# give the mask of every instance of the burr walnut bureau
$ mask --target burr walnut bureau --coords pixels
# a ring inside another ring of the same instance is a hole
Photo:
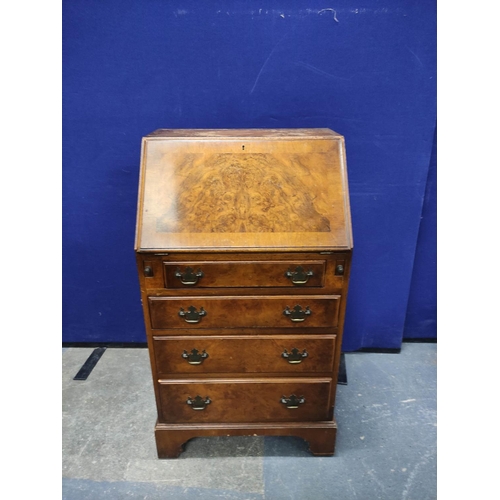
[[[270,435],[293,435],[307,440],[314,455],[333,455],[337,426],[333,416],[352,250],[352,239],[344,143],[343,137],[328,129],[168,130],[160,129],[143,138],[135,250],[158,415],[155,434],[159,458],[178,457],[188,439],[201,436]]]

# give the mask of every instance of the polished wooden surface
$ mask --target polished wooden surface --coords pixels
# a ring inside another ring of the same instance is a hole
[[[331,379],[279,379],[268,378],[264,379],[227,379],[187,380],[182,382],[177,380],[160,380],[160,389],[162,422],[168,423],[221,422],[272,422],[303,421],[316,421],[327,420],[329,413],[329,396]],[[203,399],[209,398],[211,402],[202,410],[195,410],[187,403],[187,399],[199,396]],[[292,409],[287,408],[281,401],[283,396],[288,397],[293,395],[304,398],[305,402]]]
[[[256,293],[252,288],[266,288],[266,294],[282,294],[285,287],[287,293],[318,294],[317,287],[321,288],[320,293],[334,293],[342,290],[349,263],[349,252],[323,252],[308,253],[300,252],[244,253],[240,252],[222,253],[181,253],[159,252],[157,253],[138,254],[141,259],[142,267],[139,272],[144,276],[143,286],[152,292],[167,295],[179,295],[183,289],[191,295],[213,294],[218,295]],[[313,271],[313,276],[309,277],[305,285],[294,285],[290,278],[285,277],[285,273],[289,270],[293,272],[300,266],[306,271]],[[189,266],[194,272],[203,271],[203,276],[193,285],[183,285],[175,275],[178,270],[183,275]],[[345,272],[338,275],[336,270],[340,264]],[[145,268],[150,268],[149,274],[145,272]]]
[[[183,450],[186,442],[195,437],[234,436],[295,436],[304,439],[309,445],[309,451],[316,456],[329,456],[334,455],[337,429],[337,423],[333,420],[315,422],[245,423],[241,424],[235,423],[213,424],[209,423],[197,424],[174,424],[156,423],[155,434],[158,458],[177,458]]]
[[[221,288],[226,287],[230,288],[253,287],[322,287],[324,282],[325,259],[312,261],[229,261],[221,262],[206,261],[178,262],[165,262],[165,288]],[[195,275],[190,283],[185,277],[190,275]],[[287,278],[287,272],[292,275]],[[196,277],[196,273],[203,274]]]
[[[333,455],[337,428],[333,415],[352,253],[352,240],[343,137],[327,129],[294,129],[290,130],[158,130],[144,139],[136,237],[136,257],[158,415],[155,433],[159,458],[177,457],[185,441],[197,436],[242,435],[296,435],[308,441],[313,455]],[[292,409],[280,402],[290,398]]]
[[[181,337],[154,337],[154,351],[158,375],[161,378],[177,374],[192,375],[232,373],[237,374],[271,374],[276,373],[301,374],[332,373],[336,336],[319,336],[281,335],[283,336],[255,337],[243,336],[231,337],[223,336],[211,337],[203,336]],[[299,350],[299,354],[292,356],[293,349]],[[199,364],[190,364],[194,360],[198,360]],[[199,353],[192,355],[194,349]],[[201,358],[203,352],[207,356]]]
[[[340,296],[259,296],[255,297],[199,297],[193,298],[149,297],[149,303],[151,318],[151,325],[152,329],[187,328],[201,329],[210,328],[242,328],[246,327],[259,328],[291,328],[296,329],[306,327],[333,327],[337,326]],[[186,313],[190,307],[194,307],[198,313],[203,309],[206,315],[199,318],[199,322],[186,325],[186,320],[178,314],[182,310]],[[310,314],[305,316],[299,321],[294,321],[283,312],[287,309],[291,311],[298,306],[303,311],[309,310]]]
[[[136,248],[140,251],[167,248],[181,250],[233,250],[237,248],[253,251],[309,248],[350,249],[352,245],[348,199],[344,195],[347,191],[347,181],[343,137],[320,128],[318,132],[305,136],[296,131],[282,131],[275,136],[263,138],[262,132],[255,134],[243,131],[229,135],[226,131],[200,133],[196,135],[157,135],[145,138],[143,144],[140,195]]]
[[[299,138],[301,139],[305,138],[310,139],[330,137],[341,138],[343,137],[330,129],[324,128],[295,128],[291,129],[158,129],[147,135],[146,138],[158,138],[197,139],[202,140],[206,139],[215,140],[239,139],[258,138],[262,140],[289,139]]]

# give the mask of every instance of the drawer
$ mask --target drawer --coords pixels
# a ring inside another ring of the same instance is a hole
[[[314,261],[232,261],[216,262],[204,261],[182,262],[164,262],[165,287],[170,289],[189,288],[226,288],[249,287],[275,287],[279,288],[314,287],[324,287],[325,268],[326,260],[316,260]]]
[[[158,376],[170,374],[248,373],[288,373],[292,374],[332,372],[336,336],[316,336],[282,335],[263,338],[207,336],[194,336],[182,338],[154,337],[154,352]]]
[[[229,380],[223,379],[204,381],[174,381],[160,380],[159,389],[161,404],[161,423],[218,422],[275,422],[298,421],[318,421],[327,420],[329,416],[329,399],[331,379],[300,379],[278,378],[276,379],[235,379]]]
[[[311,295],[307,296],[278,296],[256,297],[245,296],[235,297],[148,297],[152,329],[171,329],[188,328],[197,329],[220,328],[266,328],[337,327],[340,299],[340,295],[320,296]]]

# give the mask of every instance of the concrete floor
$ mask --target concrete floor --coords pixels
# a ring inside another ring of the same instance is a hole
[[[294,437],[243,437],[199,438],[189,441],[179,460],[157,460],[154,440],[155,406],[147,349],[108,349],[86,381],[71,380],[94,349],[88,348],[63,348],[63,500],[128,499],[226,499],[307,500],[340,499],[425,500],[436,499],[436,344],[417,344],[405,343],[400,354],[346,353],[348,386],[338,386],[336,416],[339,428],[337,438],[336,455],[332,457],[314,457],[308,454],[306,442]]]

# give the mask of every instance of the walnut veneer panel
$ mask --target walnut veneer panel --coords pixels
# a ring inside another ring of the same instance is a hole
[[[149,297],[149,302],[151,318],[151,328],[156,329],[172,329],[189,327],[197,329],[220,328],[243,328],[247,327],[260,328],[276,328],[333,327],[337,326],[340,296],[273,296],[270,297]],[[192,321],[189,315],[190,308],[194,308]],[[201,317],[202,311],[206,314]],[[185,316],[180,316],[180,311]],[[297,314],[294,308],[298,308]]]
[[[194,375],[217,373],[282,373],[297,374],[331,372],[335,353],[335,336],[309,336],[286,335],[261,338],[214,336],[195,336],[182,338],[162,337],[154,337],[154,350],[158,375],[162,377],[175,374]]]
[[[201,262],[197,261],[187,262],[165,262],[165,288],[186,288],[190,287],[207,288],[274,287],[292,288],[297,286],[306,287],[322,287],[324,282],[325,260],[309,261],[255,261],[251,262],[233,261],[222,262]]]
[[[203,381],[190,380],[181,382],[177,381],[160,381],[161,414],[160,423],[225,422],[265,422],[316,421],[327,420],[329,411],[328,404],[331,380],[299,379],[237,380],[216,379]],[[193,399],[200,395],[200,404],[209,401],[203,410],[193,410]],[[291,409],[281,399],[290,399],[293,395],[299,400]],[[191,404],[186,403],[190,400]]]
[[[192,137],[158,136],[144,139],[143,145],[139,216],[136,247],[140,250],[167,248],[181,250],[226,250],[230,249],[263,250],[318,248],[351,248],[350,218],[348,201],[343,195],[347,186],[343,138],[333,134],[308,137],[294,134],[287,137],[285,132],[271,141],[258,136],[224,137],[220,134],[215,136]]]

